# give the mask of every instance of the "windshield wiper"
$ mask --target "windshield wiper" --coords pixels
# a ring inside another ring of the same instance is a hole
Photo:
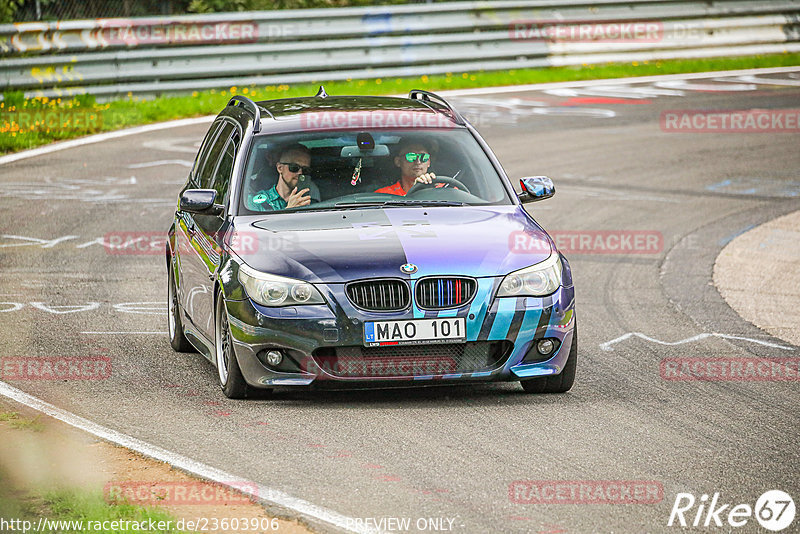
[[[469,205],[463,202],[440,200],[392,200],[390,201],[377,201],[367,202],[345,203],[336,203],[334,207],[349,207],[353,208],[364,207],[397,207],[420,206],[462,206]]]

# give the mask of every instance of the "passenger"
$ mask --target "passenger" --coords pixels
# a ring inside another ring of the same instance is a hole
[[[308,187],[298,191],[297,186],[300,175],[309,175],[311,171],[311,155],[309,149],[298,143],[282,149],[276,165],[279,176],[277,183],[271,188],[267,190],[261,190],[252,197],[251,201],[256,211],[282,210],[288,208],[300,207],[309,205],[311,201]]]

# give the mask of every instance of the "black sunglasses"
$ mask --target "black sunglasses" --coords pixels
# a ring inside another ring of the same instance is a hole
[[[295,163],[285,162],[278,162],[281,164],[286,165],[290,172],[295,173],[302,171],[303,174],[309,174],[311,171],[311,167],[306,167]]]

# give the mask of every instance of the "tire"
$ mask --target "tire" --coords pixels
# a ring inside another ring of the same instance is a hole
[[[526,393],[563,393],[569,391],[573,385],[576,372],[578,347],[577,338],[577,323],[574,328],[571,346],[567,361],[561,373],[557,375],[547,376],[523,380],[521,382],[522,387]]]
[[[171,265],[168,265],[168,328],[170,344],[175,351],[180,352],[196,352],[196,350],[184,335],[176,286],[174,279],[174,273]]]
[[[217,293],[215,317],[215,343],[216,363],[220,387],[227,397],[233,399],[243,399],[247,397],[251,389],[244,379],[238,364],[233,348],[224,297],[221,290]]]

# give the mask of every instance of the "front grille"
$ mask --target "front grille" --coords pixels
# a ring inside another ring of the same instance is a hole
[[[313,356],[317,364],[328,374],[343,378],[391,378],[478,372],[494,370],[506,360],[510,354],[514,344],[508,341],[499,341],[493,342],[484,341],[456,344],[439,344],[373,347],[324,347],[314,351]]]
[[[463,306],[472,300],[477,287],[477,281],[471,278],[449,277],[436,277],[434,278],[425,278],[418,281],[416,287],[416,302],[418,307],[422,309],[437,310]]]
[[[346,291],[348,298],[354,306],[365,310],[383,312],[403,310],[409,306],[410,294],[407,283],[401,280],[385,279],[351,283],[346,286]]]

